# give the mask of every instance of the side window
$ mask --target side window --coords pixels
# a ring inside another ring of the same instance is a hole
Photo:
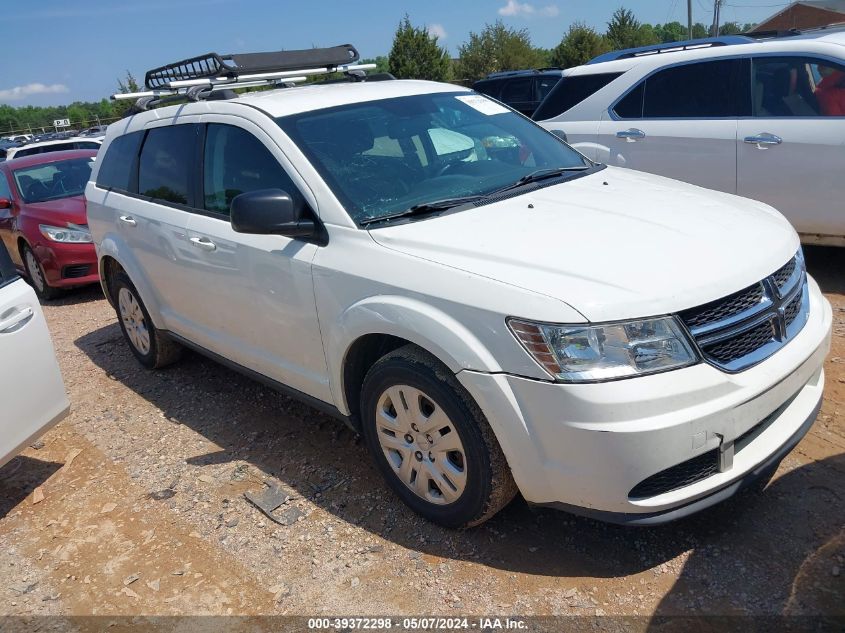
[[[0,198],[12,199],[12,195],[11,191],[6,175],[0,170]]]
[[[138,182],[138,192],[142,195],[158,200],[180,204],[189,204],[190,196],[190,188],[196,136],[196,127],[193,123],[149,129],[140,156]]]
[[[137,192],[135,178],[137,171],[137,159],[144,132],[138,131],[115,138],[109,146],[100,166],[96,183],[97,187],[128,192]]]
[[[208,124],[204,153],[204,208],[209,211],[229,216],[231,201],[239,194],[251,191],[271,188],[284,190],[295,200],[303,201],[298,189],[277,160],[259,140],[247,131],[237,127],[221,124]]]
[[[727,59],[688,64],[667,68],[646,79],[643,106],[643,118],[709,118],[747,116],[750,112],[750,101],[747,89],[747,77],[742,72],[745,60]]]
[[[537,98],[542,101],[557,83],[560,79],[560,77],[539,77],[536,81]]]
[[[78,141],[73,144],[73,149],[99,149],[100,145],[97,143],[89,141]]]
[[[534,100],[533,91],[533,79],[528,78],[522,79],[514,79],[507,82],[502,92],[501,101],[507,103],[526,102]]]
[[[797,57],[769,57],[755,58],[752,63],[753,72],[752,85],[753,115],[759,117],[814,117],[845,116],[845,67],[825,60]]]
[[[0,241],[0,288],[15,280],[18,276],[5,245],[3,241]],[[1,173],[0,177],[6,178]]]
[[[643,98],[645,90],[645,81],[642,81],[632,90],[619,101],[613,109],[613,112],[619,117],[625,119],[637,119],[642,118],[643,112]]]
[[[536,120],[543,120],[555,117],[565,112],[585,100],[620,76],[622,73],[601,73],[597,74],[569,76],[557,81],[554,86],[540,105],[532,118]]]

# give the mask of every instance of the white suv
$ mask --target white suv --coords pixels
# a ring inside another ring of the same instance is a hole
[[[533,122],[485,97],[453,85],[416,81],[359,81],[288,88],[149,110],[111,125],[87,189],[89,227],[97,247],[103,284],[135,357],[148,369],[174,362],[184,344],[338,417],[361,431],[387,482],[408,505],[429,519],[450,527],[476,525],[503,507],[519,489],[525,499],[620,523],[659,523],[697,511],[768,475],[811,427],[822,399],[824,358],[829,348],[832,310],[805,269],[797,234],[783,217],[766,205],[654,176],[592,163]]]
[[[845,214],[843,210],[845,159],[842,143],[845,125],[845,31],[824,31],[760,41],[740,36],[701,41],[687,45],[670,44],[607,54],[585,65],[565,71],[563,78],[533,115],[546,129],[563,131],[572,145],[594,160],[662,175],[772,204],[790,220],[807,243],[845,246]]]

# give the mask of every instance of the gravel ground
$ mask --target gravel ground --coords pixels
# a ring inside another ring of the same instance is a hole
[[[336,421],[190,352],[178,365],[155,373],[141,369],[123,341],[112,310],[97,288],[83,289],[44,306],[73,408],[71,415],[0,472],[0,615],[279,614],[444,614],[830,614],[845,615],[845,428],[845,249],[807,249],[809,266],[834,307],[834,344],[826,364],[827,392],[819,419],[806,439],[788,456],[765,491],[747,492],[695,517],[657,528],[621,528],[549,510],[531,509],[519,498],[487,524],[462,533],[440,529],[416,517],[390,493],[372,464],[360,439]],[[293,496],[286,507],[298,509],[303,515],[287,527],[271,521],[245,499],[244,492],[260,492],[269,483]]]

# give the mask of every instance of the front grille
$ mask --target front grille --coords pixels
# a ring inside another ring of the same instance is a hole
[[[761,282],[722,299],[685,311],[681,315],[688,327],[693,328],[702,326],[738,315],[761,304],[765,298],[764,288]]]
[[[89,273],[90,265],[86,264],[80,264],[76,265],[70,265],[63,268],[62,277],[68,279],[86,277]]]
[[[800,251],[792,259],[769,276],[755,284],[721,299],[681,312],[680,316],[695,340],[705,360],[726,371],[733,372],[741,371],[768,358],[798,333],[806,321],[809,305],[803,259]]]
[[[649,477],[638,484],[629,492],[628,499],[643,499],[675,490],[687,486],[718,473],[718,449],[714,449],[696,457],[671,467]]]
[[[702,351],[708,356],[721,363],[729,363],[750,354],[775,339],[776,334],[771,321],[766,321],[761,324],[738,335],[718,342],[714,344],[701,346]]]

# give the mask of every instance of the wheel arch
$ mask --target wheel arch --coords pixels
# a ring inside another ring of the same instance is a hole
[[[103,290],[109,302],[114,305],[112,294],[109,284],[111,275],[122,270],[129,278],[135,287],[155,326],[160,329],[164,329],[156,293],[153,286],[130,250],[118,236],[107,235],[98,246],[98,267]]]

